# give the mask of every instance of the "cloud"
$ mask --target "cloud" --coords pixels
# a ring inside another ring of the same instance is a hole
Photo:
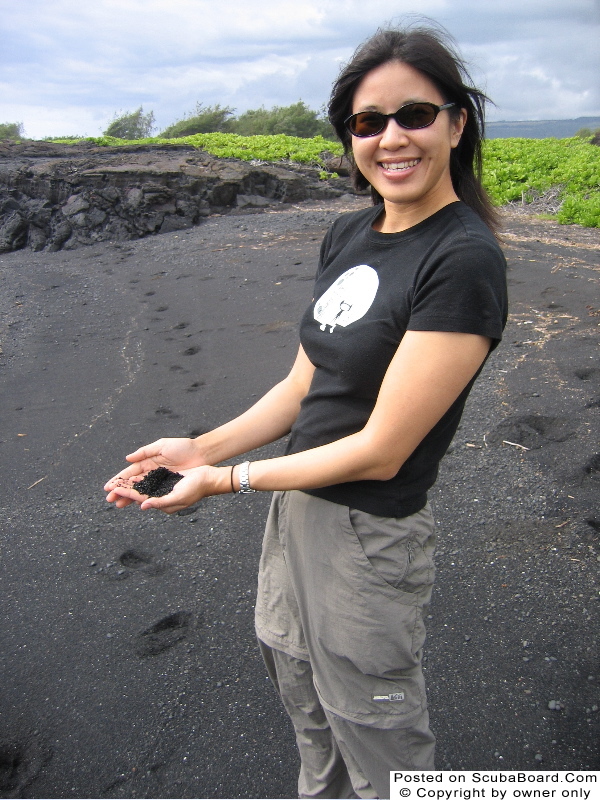
[[[205,0],[101,0],[90,3],[72,0],[30,0],[26,3],[5,3],[0,21],[3,48],[0,64],[0,121],[22,121],[29,137],[74,133],[99,134],[118,110],[152,109],[161,129],[195,108],[196,103],[230,105],[240,113],[251,107],[291,104],[301,98],[314,109],[325,103],[341,63],[349,58],[355,47],[378,27],[412,13],[415,0],[368,0],[228,0],[227,5]],[[600,114],[597,80],[598,3],[592,0],[498,0],[422,0],[419,10],[447,27],[472,65],[474,78],[483,84],[498,105],[489,116],[496,119],[568,117]]]
[[[600,114],[600,83],[597,79],[600,69],[598,46],[599,27],[578,18],[576,2],[572,19],[560,18],[551,14],[533,27],[531,19],[526,19],[512,31],[511,36],[491,42],[464,45],[464,49],[476,65],[476,76],[485,82],[487,91],[497,105],[489,118],[502,119],[550,119],[569,118]]]

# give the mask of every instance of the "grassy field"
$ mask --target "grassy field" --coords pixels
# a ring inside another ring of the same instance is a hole
[[[600,148],[581,138],[576,137],[568,139],[500,139],[490,140],[485,143],[484,158],[484,185],[495,203],[501,205],[517,200],[525,199],[554,190],[561,203],[556,215],[558,221],[565,224],[577,224],[589,227],[600,227]]]
[[[484,150],[484,184],[494,202],[501,206],[513,201],[530,200],[551,191],[557,198],[555,219],[564,224],[577,224],[588,227],[600,227],[600,148],[579,137],[565,139],[497,139],[485,141]],[[209,133],[174,139],[157,138],[129,141],[105,137],[91,139],[99,145],[152,144],[186,144],[203,149],[217,157],[228,157],[269,162],[288,161],[323,166],[323,153],[342,154],[342,146],[319,136],[311,139],[292,137],[284,135],[262,136],[244,136],[222,133]],[[68,143],[74,140],[59,140]]]

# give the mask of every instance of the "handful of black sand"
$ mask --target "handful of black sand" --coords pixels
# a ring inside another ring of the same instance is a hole
[[[182,479],[183,475],[172,471],[164,467],[160,467],[151,471],[141,480],[135,483],[133,487],[137,492],[153,497],[160,497],[170,493],[178,481]]]

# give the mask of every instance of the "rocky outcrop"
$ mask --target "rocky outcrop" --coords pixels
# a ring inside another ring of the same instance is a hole
[[[271,204],[294,203],[309,199],[331,198],[352,191],[347,177],[320,180],[320,169],[289,164],[277,165],[216,158],[189,146],[160,146],[99,147],[89,143],[70,146],[41,142],[0,144],[0,253],[28,247],[36,251],[70,249],[100,241],[130,239],[188,228],[199,224],[207,215],[263,207]]]

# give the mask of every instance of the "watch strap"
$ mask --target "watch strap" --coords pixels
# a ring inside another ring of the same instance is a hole
[[[251,462],[247,461],[240,464],[238,476],[239,478],[239,492],[245,494],[253,493],[257,490],[251,488],[249,480],[249,468]]]

